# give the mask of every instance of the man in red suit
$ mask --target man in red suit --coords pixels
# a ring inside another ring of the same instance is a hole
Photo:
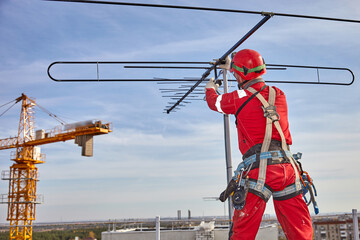
[[[311,240],[313,235],[312,223],[307,206],[302,197],[299,166],[292,156],[289,147],[292,143],[291,135],[289,129],[287,104],[285,95],[279,88],[267,86],[261,76],[266,73],[266,66],[260,54],[254,50],[244,49],[235,54],[232,61],[228,58],[222,68],[230,70],[234,75],[238,83],[239,89],[230,93],[218,95],[216,91],[218,86],[212,79],[207,83],[205,89],[207,102],[210,109],[225,114],[235,114],[239,147],[243,160],[236,171],[233,179],[229,184],[231,190],[227,193],[228,197],[233,192],[234,211],[232,233],[231,240],[246,239],[255,239],[267,202],[272,195],[277,217],[288,239],[305,240]]]

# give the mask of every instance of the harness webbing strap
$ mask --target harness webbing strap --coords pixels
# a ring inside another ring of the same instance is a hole
[[[256,189],[257,181],[254,179],[249,179],[249,192],[253,193],[253,194],[257,195],[261,198],[266,202],[269,200],[273,193],[273,189],[271,187],[266,184],[265,183],[263,187],[260,191]],[[241,179],[241,185],[243,186],[245,183],[245,179]]]
[[[237,117],[240,112],[247,104],[249,102],[259,93],[268,86],[264,85],[260,90],[253,94],[240,106],[235,114],[235,123],[237,126]]]
[[[264,109],[264,115],[266,118],[266,126],[265,135],[262,147],[260,152],[267,152],[271,141],[272,131],[272,125],[273,123],[281,138],[282,146],[282,151],[287,151],[289,150],[287,146],[285,136],[283,132],[279,123],[279,116],[276,111],[275,102],[276,93],[274,89],[269,86],[269,101],[266,101],[264,97],[260,94],[257,94],[256,96],[262,104]],[[267,161],[264,159],[260,159],[259,173],[258,180],[256,187],[257,191],[263,189],[265,183],[266,177]],[[292,166],[295,172],[295,181],[296,189],[299,190],[301,189],[299,172],[298,167],[292,156],[290,156],[289,159]],[[250,87],[247,90],[254,94],[256,90]]]
[[[272,124],[273,122],[275,126],[280,135],[282,144],[282,148],[284,151],[288,151],[288,146],[287,148],[286,140],[280,125],[278,121],[279,120],[279,116],[276,111],[275,104],[275,98],[276,94],[275,90],[271,87],[269,87],[269,101],[268,103],[262,95],[256,95],[256,96],[260,101],[263,104],[264,110],[268,112],[266,116],[267,120],[266,126],[268,127],[269,125],[269,130],[272,131]],[[270,137],[270,142],[266,137],[267,133],[266,132],[268,131],[265,131],[265,136],[263,146],[266,144],[270,144],[271,138],[271,134]],[[248,90],[252,93],[256,92],[257,91],[250,87],[246,90]],[[266,149],[268,149],[268,145],[261,149]],[[268,143],[266,142],[269,141]]]
[[[271,140],[272,134],[272,127],[273,119],[270,117],[266,117],[266,127],[264,140],[262,145],[261,152],[267,152],[269,148]],[[257,97],[262,103],[264,105],[265,109],[270,106],[274,106],[275,104],[275,90],[271,87],[269,87],[269,102],[266,102],[266,101],[262,95]]]
[[[296,189],[296,183],[294,183],[286,187],[281,191],[275,192],[273,192],[273,199],[278,201],[285,200],[289,199],[298,195],[303,191],[301,190]]]
[[[267,162],[265,159],[259,159],[260,161],[259,167],[259,171],[257,183],[255,189],[259,191],[263,189],[265,182],[266,178]],[[263,142],[261,149],[261,153],[269,151],[268,150],[270,145],[272,133],[272,122],[271,118],[267,117],[266,120],[266,127],[265,134]],[[267,108],[270,104],[274,106],[275,100],[275,92],[272,87],[269,86],[269,101],[270,103],[267,102],[261,94],[256,96],[262,103],[265,108]],[[254,94],[256,93],[256,90],[251,87],[250,86],[247,90]]]
[[[289,158],[290,155],[291,157],[291,152],[289,151],[283,151],[277,150],[275,151],[271,151],[258,154],[259,155],[254,154],[240,162],[237,168],[234,172],[235,173],[233,177],[234,181],[236,181],[240,172],[243,170],[241,169],[250,169],[256,166],[256,162],[260,159],[266,159],[267,161],[276,159],[285,158]],[[251,168],[248,167],[252,166],[251,167]]]

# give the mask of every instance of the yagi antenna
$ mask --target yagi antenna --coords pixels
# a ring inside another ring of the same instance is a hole
[[[266,22],[272,17],[275,16],[301,18],[321,20],[336,21],[356,23],[360,23],[360,20],[346,19],[305,15],[292,14],[257,11],[236,10],[230,9],[211,8],[203,7],[182,6],[176,5],[148,4],[142,3],[117,2],[111,1],[100,1],[78,0],[45,0],[48,1],[69,2],[97,4],[116,5],[135,6],[142,7],[166,8],[191,10],[208,11],[224,12],[233,13],[238,13],[253,14],[262,15],[263,17],[259,22],[232,47],[218,59],[216,61],[213,65],[206,69],[201,78],[181,97],[170,107],[165,111],[169,114],[172,110],[176,109],[185,98],[199,86],[199,84],[207,78],[214,69],[215,75],[217,75],[216,70],[219,64],[225,61],[226,57],[230,55],[234,51],[246,40]],[[50,76],[49,70],[51,66],[49,66],[48,71],[49,77],[56,81],[55,79]],[[138,79],[138,81],[144,81],[144,79]],[[351,83],[354,81],[354,76]],[[102,80],[105,81],[111,81],[109,80]],[[353,76],[353,73],[349,70]]]

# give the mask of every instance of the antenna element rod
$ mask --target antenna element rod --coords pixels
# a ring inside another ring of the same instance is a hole
[[[293,14],[282,13],[278,13],[259,11],[238,10],[230,9],[213,8],[205,7],[199,7],[187,6],[175,5],[153,4],[141,3],[121,2],[107,1],[75,0],[44,0],[47,1],[70,2],[96,4],[115,5],[135,6],[140,7],[149,7],[162,8],[181,9],[191,10],[208,11],[223,12],[234,13],[238,13],[255,14],[268,15],[269,13],[273,16],[293,17],[298,18],[316,19],[320,20],[337,21],[357,23],[360,23],[360,20],[346,19],[335,18],[305,15]]]

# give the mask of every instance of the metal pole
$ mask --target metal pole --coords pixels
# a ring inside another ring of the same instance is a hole
[[[353,221],[353,226],[354,240],[359,240],[359,227],[358,222],[357,209],[352,209]]]
[[[230,128],[230,122],[229,115],[225,114],[224,117],[224,130],[225,150],[226,163],[227,177],[227,183],[231,182],[232,176],[232,166],[231,149]],[[224,93],[228,93],[228,85],[227,74],[227,70],[223,70],[223,85]],[[232,220],[233,212],[233,208],[231,198],[229,198],[228,201],[229,214],[229,218],[230,222]]]
[[[160,216],[156,216],[156,240],[160,240]]]

